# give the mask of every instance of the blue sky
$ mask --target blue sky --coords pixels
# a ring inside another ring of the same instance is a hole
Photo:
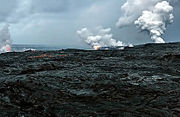
[[[75,32],[82,28],[86,27],[92,29],[98,26],[102,26],[106,28],[111,27],[115,39],[120,40],[126,43],[140,44],[150,42],[149,36],[144,33],[140,33],[140,32],[136,27],[132,26],[126,27],[127,28],[118,29],[115,25],[118,19],[122,15],[121,11],[121,7],[125,0],[0,0],[0,29],[6,23],[10,24],[11,39],[13,39],[13,43],[18,44],[34,44],[51,45],[67,47],[72,47],[83,48],[88,46],[80,40]],[[175,9],[174,15],[175,17],[173,25],[169,25],[165,35],[164,36],[166,42],[176,41],[180,41],[180,6],[179,2],[174,5],[174,11]]]

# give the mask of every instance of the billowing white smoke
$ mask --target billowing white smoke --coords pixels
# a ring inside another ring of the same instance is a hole
[[[173,9],[172,5],[171,7],[170,5],[167,1],[163,1],[158,3],[157,3],[153,9],[152,11],[143,11],[142,16],[139,17],[135,22],[135,23],[137,26],[138,27],[142,30],[144,30],[148,31],[150,35],[152,40],[156,43],[165,43],[165,42],[161,36],[163,35],[166,29],[167,25],[168,24],[172,23],[174,18],[173,13],[172,15]]]
[[[114,36],[110,33],[111,29],[111,28],[104,29],[102,28],[97,31],[97,33],[94,33],[94,34],[87,29],[88,28],[84,28],[78,31],[77,32],[77,33],[81,39],[83,39],[87,44],[91,46],[95,49],[97,50],[98,49],[101,47],[105,47],[118,46],[124,46],[124,45],[121,41],[117,41],[111,37]]]
[[[126,26],[134,25],[143,31],[148,31],[151,38],[155,43],[165,43],[165,42],[162,37],[166,30],[167,25],[173,22],[174,17],[172,13],[173,12],[173,8],[169,3],[170,0],[162,1],[164,0],[128,0],[122,5],[121,9],[123,13],[122,18],[121,16],[116,24],[117,27],[122,28]],[[111,29],[110,28],[104,29],[100,29],[95,33],[90,32],[87,28],[83,28],[77,32],[80,38],[84,40],[87,44],[91,45],[93,48],[98,49],[99,47],[112,46],[126,46],[125,44],[120,41],[116,41],[116,40],[112,38],[112,34],[110,33]]]
[[[148,31],[150,35],[152,40],[156,43],[163,43],[165,42],[162,38],[161,36],[163,35],[166,29],[167,25],[173,22],[173,17],[174,19],[172,12],[173,12],[173,8],[169,3],[169,2],[161,0],[127,0],[123,6],[121,8],[123,12],[123,16],[119,18],[118,22],[115,24],[120,28],[121,28],[125,26],[135,25],[143,31]]]
[[[148,10],[152,9],[155,4],[160,1],[162,0],[128,0],[121,6],[121,10],[123,14],[122,17],[121,16],[116,24],[116,25],[120,28],[127,26],[132,25],[137,18],[142,14],[142,11],[147,10]]]
[[[5,25],[1,31],[0,32],[0,53],[6,52],[10,52],[11,51],[11,47],[12,41],[10,38],[9,27],[8,29],[9,25]]]

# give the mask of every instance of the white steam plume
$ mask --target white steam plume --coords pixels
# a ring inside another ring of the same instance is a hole
[[[135,25],[143,31],[148,31],[151,38],[155,43],[163,43],[165,42],[161,36],[165,33],[167,25],[172,23],[174,17],[172,13],[173,11],[173,7],[168,3],[170,2],[174,2],[175,0],[134,0],[127,0],[123,5],[121,8],[123,12],[122,18],[121,16],[116,24],[119,28],[122,28],[126,26]]]
[[[172,15],[173,9],[172,5],[171,7],[170,4],[166,1],[161,1],[163,2],[158,2],[155,6],[152,11],[143,11],[142,16],[139,17],[135,22],[136,26],[142,30],[143,31],[148,31],[150,35],[152,40],[156,43],[165,43],[165,42],[161,36],[163,35],[166,29],[167,25],[168,24],[172,23],[174,18],[173,13]]]
[[[124,46],[124,45],[121,41],[117,41],[111,37],[114,36],[110,33],[111,29],[111,28],[104,29],[102,28],[97,31],[97,33],[94,33],[94,34],[87,29],[88,28],[84,28],[78,31],[77,32],[77,33],[81,39],[85,41],[88,45],[92,46],[93,48],[97,50],[98,49],[101,47],[105,47],[118,46]]]
[[[119,19],[117,23],[115,24],[120,28],[127,26],[132,25],[137,18],[141,15],[143,10],[148,10],[152,9],[155,4],[160,1],[162,0],[128,0],[121,6],[121,10],[123,14]]]
[[[162,37],[166,30],[167,25],[173,22],[174,17],[172,13],[173,11],[173,7],[168,3],[171,1],[171,2],[176,0],[167,0],[166,1],[162,0],[126,0],[126,1],[121,8],[121,9],[123,13],[122,18],[121,16],[116,24],[117,27],[121,28],[132,25],[135,26],[143,31],[148,31],[151,38],[155,43],[163,43],[165,42]],[[116,40],[112,38],[112,34],[110,33],[111,29],[110,28],[106,29],[101,29],[95,33],[90,32],[87,28],[83,28],[77,32],[80,38],[82,39],[88,44],[95,48],[95,49],[104,46],[102,47],[109,46],[126,46],[125,44],[120,41],[116,41]]]
[[[11,51],[11,47],[12,41],[10,38],[9,26],[7,23],[7,26],[6,24],[0,32],[0,53],[6,52],[10,52]]]

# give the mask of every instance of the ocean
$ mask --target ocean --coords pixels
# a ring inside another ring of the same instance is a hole
[[[12,52],[21,52],[29,50],[42,50],[46,51],[55,50],[60,50],[65,48],[61,47],[52,46],[38,45],[32,45],[18,44],[13,44],[11,48],[12,48]]]

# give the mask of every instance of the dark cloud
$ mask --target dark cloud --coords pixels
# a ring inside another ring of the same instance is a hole
[[[43,3],[42,0],[34,0],[32,1],[32,5],[31,9],[33,13],[56,13],[63,12],[69,9],[68,6],[69,8],[68,4],[69,6],[69,0],[43,0]]]
[[[9,17],[13,11],[17,8],[17,0],[0,0],[0,22],[2,22],[6,21],[7,17]]]
[[[179,1],[177,2],[176,2],[172,5],[174,5],[174,14],[175,18],[173,23],[171,24],[173,25],[168,26],[167,32],[166,32],[165,36],[166,40],[170,42],[175,41],[180,41],[180,37],[179,39],[180,35],[179,33],[180,29],[180,1]]]

